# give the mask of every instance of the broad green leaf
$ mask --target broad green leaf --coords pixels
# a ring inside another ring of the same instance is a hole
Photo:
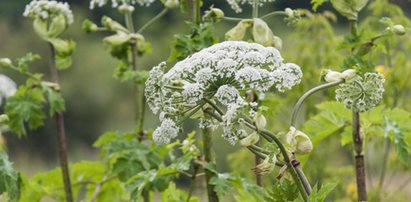
[[[26,122],[30,129],[34,129],[42,125],[45,115],[43,111],[43,107],[45,100],[42,90],[39,88],[32,88],[24,86],[21,86],[18,90],[13,96],[9,97],[5,107],[5,111],[10,119],[8,124],[11,130],[15,132],[19,137],[26,135],[25,124]]]
[[[275,183],[271,190],[268,191],[268,196],[267,196],[265,201],[270,202],[282,202],[293,201],[300,195],[297,188],[296,184],[286,179],[281,183],[279,181]]]
[[[49,38],[48,33],[48,28],[47,21],[40,18],[35,18],[35,20],[33,22],[33,27],[35,32],[38,36],[44,40],[47,40]]]
[[[214,190],[217,194],[219,198],[221,198],[226,194],[228,190],[232,188],[232,184],[230,181],[234,178],[228,173],[219,173],[211,178],[209,183],[213,185],[214,185]]]
[[[19,172],[18,172],[13,168],[12,164],[9,160],[7,155],[5,151],[0,151],[0,195],[6,192],[11,202],[17,201],[20,197],[21,193],[21,189],[23,186],[23,182]]]
[[[175,183],[171,182],[166,190],[164,190],[161,194],[161,201],[174,202],[186,202],[187,200],[187,196],[185,192],[181,190],[176,187]],[[191,197],[189,201],[187,202],[199,202],[199,199],[196,197]]]

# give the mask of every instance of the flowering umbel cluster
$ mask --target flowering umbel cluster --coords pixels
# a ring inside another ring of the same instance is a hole
[[[385,80],[383,75],[378,73],[365,73],[364,78],[357,76],[355,80],[341,84],[336,91],[336,100],[343,103],[347,109],[352,109],[358,112],[364,112],[369,110],[373,108],[378,104],[382,97],[384,90],[383,83],[384,85]]]
[[[111,4],[113,8],[117,8],[121,9],[123,6],[123,9],[127,9],[132,11],[134,10],[133,5],[139,4],[141,6],[149,6],[152,2],[153,4],[154,0],[111,0]],[[94,9],[96,6],[101,7],[102,7],[107,4],[109,0],[91,0],[90,3],[90,9]]]
[[[55,1],[41,0],[34,0],[29,3],[25,8],[24,14],[22,15],[26,17],[39,18],[46,21],[47,20],[52,20],[58,16],[64,16],[65,19],[67,24],[68,25],[72,24],[74,20],[72,11],[71,11],[69,6],[68,3],[64,3]]]
[[[279,51],[272,47],[265,47],[259,44],[236,41],[226,41],[202,50],[177,63],[174,67],[165,73],[166,64],[164,62],[153,68],[146,83],[145,95],[149,106],[155,114],[159,113],[162,124],[154,131],[153,138],[157,143],[169,143],[171,139],[176,137],[183,121],[201,110],[213,105],[223,107],[227,112],[219,112],[222,117],[221,123],[207,116],[200,117],[200,127],[215,128],[223,125],[223,137],[233,144],[238,140],[248,136],[247,132],[239,126],[243,119],[244,114],[249,115],[254,118],[258,117],[257,113],[258,105],[254,100],[247,99],[246,92],[263,93],[274,87],[281,92],[292,87],[300,82],[302,75],[301,69],[298,65],[290,63],[284,63]]]
[[[234,11],[238,13],[242,12],[242,8],[239,6],[245,4],[253,5],[254,0],[227,0],[228,3]],[[259,6],[263,6],[264,3],[270,2],[274,2],[276,0],[260,0],[259,2]]]

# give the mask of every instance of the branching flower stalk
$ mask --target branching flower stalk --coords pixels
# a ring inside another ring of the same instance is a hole
[[[159,114],[161,125],[153,132],[153,139],[158,143],[167,144],[178,135],[183,121],[188,117],[192,117],[194,111],[203,108],[204,115],[200,117],[200,128],[214,129],[219,126],[223,127],[223,136],[229,143],[234,144],[240,140],[243,147],[248,145],[242,141],[246,139],[254,144],[256,139],[252,133],[256,131],[266,139],[277,144],[282,144],[275,136],[271,137],[272,134],[264,130],[259,130],[264,128],[263,123],[259,121],[258,102],[249,99],[245,94],[251,90],[258,94],[266,93],[273,85],[280,93],[299,83],[302,76],[300,66],[290,63],[285,64],[278,50],[272,47],[265,47],[258,44],[236,41],[226,41],[202,50],[179,62],[167,72],[162,71],[167,67],[164,62],[152,69],[149,78],[146,83],[146,92],[147,102],[153,112]],[[276,158],[265,154],[263,150],[256,146],[249,145],[251,150],[255,153],[266,156],[264,161],[254,169],[262,174],[271,172],[277,162]],[[296,181],[300,185],[303,197],[306,198],[307,194],[287,154],[284,158],[285,163],[289,168]],[[248,113],[251,119],[245,118]],[[288,152],[283,148],[282,153]]]

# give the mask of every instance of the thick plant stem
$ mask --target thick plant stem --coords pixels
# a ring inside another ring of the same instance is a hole
[[[191,179],[191,183],[189,188],[189,192],[187,198],[187,200],[185,201],[189,202],[191,198],[193,192],[196,184],[196,179],[198,171],[200,167],[200,165],[194,162],[193,165],[193,173]]]
[[[188,10],[187,8],[188,15],[190,19],[193,23],[199,24],[201,19],[200,6],[200,0],[187,0],[187,4]]]
[[[367,201],[366,185],[365,168],[365,164],[363,150],[363,141],[360,132],[360,116],[359,112],[357,112],[353,111],[352,115],[353,127],[353,132],[352,130],[355,153],[355,159],[356,177],[357,187],[358,201]]]
[[[134,109],[135,115],[134,114],[136,125],[136,129],[138,133],[139,136],[143,136],[144,115],[145,111],[144,100],[144,90],[143,86],[139,85],[138,85],[133,82],[134,105]],[[132,42],[131,44],[130,42],[131,50],[131,59],[130,57],[131,64],[133,71],[137,73],[140,69],[138,63],[138,55],[137,42]],[[132,34],[133,33],[135,32],[134,25],[131,12],[126,12],[125,15],[126,26]]]
[[[69,170],[68,161],[67,147],[65,131],[64,117],[63,113],[59,112],[54,114],[57,126],[57,142],[60,164],[64,185],[66,200],[68,202],[73,202],[73,199],[71,186]],[[50,62],[50,71],[53,82],[59,84],[59,77],[56,66],[56,62],[55,57],[56,53],[53,45],[49,43],[51,55]]]
[[[204,161],[208,164],[215,165],[214,160],[212,156],[212,139],[211,134],[209,129],[205,128],[206,129],[202,129],[203,137],[203,143]],[[205,174],[208,199],[209,202],[219,202],[219,199],[216,192],[214,190],[215,185],[210,184],[210,182],[211,178],[215,176],[215,173],[207,169],[204,169]]]
[[[293,127],[296,127],[297,116],[300,109],[305,100],[311,95],[321,90],[338,85],[344,82],[344,80],[340,80],[342,81],[337,81],[323,84],[315,87],[311,89],[302,95],[293,108],[292,112],[291,123],[290,125]]]

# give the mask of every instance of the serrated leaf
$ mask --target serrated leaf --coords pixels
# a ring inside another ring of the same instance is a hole
[[[267,196],[265,201],[270,202],[281,202],[294,201],[299,195],[298,189],[295,183],[292,182],[286,179],[282,182],[283,183],[278,182],[274,185],[272,189],[268,191],[268,196]]]
[[[210,184],[214,185],[214,190],[217,194],[219,198],[222,198],[226,194],[228,190],[232,188],[232,183],[229,181],[233,178],[232,177],[229,173],[219,173],[211,178],[209,182]]]
[[[41,89],[37,88],[30,88],[25,86],[21,86],[18,90],[13,96],[9,97],[5,107],[5,113],[10,117],[9,125],[10,129],[16,133],[20,137],[26,135],[25,124],[26,122],[30,129],[34,129],[42,125],[45,117],[43,110],[43,104],[46,103]]]
[[[18,172],[13,168],[12,164],[9,160],[7,155],[5,151],[0,151],[0,195],[6,192],[11,202],[17,201],[20,197],[21,193],[21,191],[20,191],[23,186],[23,182],[19,172]]]
[[[30,63],[36,60],[39,60],[40,58],[40,56],[36,54],[30,52],[28,53],[22,57],[18,59],[18,68],[20,72],[24,73],[28,71],[29,65],[28,67],[29,63]]]
[[[65,111],[65,102],[60,93],[50,88],[45,88],[43,89],[47,97],[48,102],[50,106],[49,114],[51,116],[56,113],[63,112]]]
[[[325,199],[336,186],[338,184],[334,183],[327,183],[329,184],[322,185],[320,189],[318,191],[318,188],[316,184],[313,188],[313,190],[309,197],[309,202],[323,202]]]

